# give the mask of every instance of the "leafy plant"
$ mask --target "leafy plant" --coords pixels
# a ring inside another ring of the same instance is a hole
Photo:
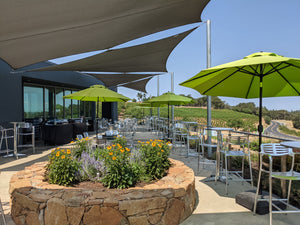
[[[73,154],[75,158],[79,159],[81,157],[82,153],[90,150],[91,148],[90,149],[91,143],[91,141],[89,137],[85,137],[87,138],[83,138],[79,140],[77,137],[76,140],[75,145],[73,149]],[[75,142],[70,142],[73,143]]]
[[[130,161],[130,157],[131,153],[130,149],[121,145],[121,144],[117,143],[110,146],[103,150],[101,157],[103,157],[106,168],[106,175],[102,178],[101,182],[109,188],[117,188],[121,189],[130,187],[135,185],[138,180],[138,175],[135,171]],[[122,141],[121,139],[115,142]]]
[[[145,175],[152,179],[159,179],[164,176],[167,170],[170,166],[170,162],[168,158],[170,151],[169,143],[165,142],[161,140],[151,140],[144,143],[145,142],[140,142],[138,148],[141,154],[141,162],[143,162],[145,170]]]
[[[79,167],[79,163],[78,161],[73,159],[71,155],[71,151],[72,150],[68,149],[67,150],[58,148],[52,151],[49,157],[49,163],[47,166],[47,175],[49,183],[68,186],[75,183],[79,181],[79,178],[77,174],[78,172]]]

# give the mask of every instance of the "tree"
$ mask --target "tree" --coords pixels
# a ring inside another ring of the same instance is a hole
[[[299,114],[295,116],[292,121],[293,123],[294,128],[299,129],[300,129],[300,114]]]
[[[236,128],[234,129],[236,130],[243,127],[244,125],[244,121],[242,119],[238,118],[236,119],[232,119],[228,120],[227,125],[230,127]]]
[[[146,98],[146,94],[144,93],[139,92],[138,91],[137,96],[138,101],[142,101]]]

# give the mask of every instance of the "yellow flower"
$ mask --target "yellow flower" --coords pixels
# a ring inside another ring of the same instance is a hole
[[[59,157],[60,156],[60,152],[59,151],[56,153],[56,157]]]
[[[74,142],[75,141],[71,141],[70,144],[73,144]]]
[[[124,153],[124,149],[122,149],[124,148],[120,149],[121,153]]]
[[[147,140],[146,144],[150,144],[149,140],[148,142]]]
[[[76,140],[79,140],[77,137]]]
[[[117,144],[118,148],[122,148],[122,147],[119,143]]]
[[[117,145],[113,144],[112,147],[115,147]]]
[[[141,142],[139,139],[138,143],[142,143]]]
[[[161,152],[165,152],[164,151],[162,148]]]
[[[152,146],[155,147],[156,146],[156,142],[152,142]]]
[[[112,146],[108,146],[107,149],[110,150],[112,149]]]
[[[160,155],[160,153],[157,154]]]
[[[126,147],[125,149],[126,151],[130,151],[130,149]]]
[[[52,149],[51,152],[53,153],[55,150],[56,149]]]
[[[109,155],[113,155],[113,152],[109,152]]]
[[[150,142],[153,142],[152,138],[151,140],[150,138]]]
[[[61,148],[58,147],[55,149],[59,150]]]
[[[54,159],[56,157],[52,156],[51,159]]]
[[[71,150],[69,149],[67,149],[67,154],[70,154],[71,152]]]
[[[113,155],[112,160],[116,160],[116,157],[114,156]]]
[[[160,144],[158,144],[158,147],[161,148],[163,146]]]
[[[64,152],[64,149],[62,149],[61,152]]]
[[[62,155],[61,158],[64,159],[65,159],[65,155]]]

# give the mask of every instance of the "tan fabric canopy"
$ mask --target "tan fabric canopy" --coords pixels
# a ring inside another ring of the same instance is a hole
[[[0,57],[15,69],[39,62],[60,57],[91,51],[106,49],[136,38],[167,29],[178,26],[201,21],[200,18],[202,11],[210,0],[100,0],[60,0],[42,1],[30,0],[22,1],[0,0],[0,6],[1,10],[0,17]]]
[[[159,75],[157,74],[99,74],[85,73],[98,79],[104,83],[106,87],[110,87],[115,86],[129,82],[139,80],[151,76],[151,78],[156,75]]]
[[[120,86],[129,88],[139,91],[147,93],[146,92],[146,86],[150,79],[152,79],[152,77],[151,77],[149,78],[148,78],[141,80],[128,83],[124,84],[121,84]]]
[[[38,71],[83,71],[106,72],[167,72],[166,65],[167,60],[169,55],[179,42],[183,39],[195,29],[194,29],[163,39],[139,45],[119,49],[111,50],[88,57],[67,63],[53,66],[35,70]]]

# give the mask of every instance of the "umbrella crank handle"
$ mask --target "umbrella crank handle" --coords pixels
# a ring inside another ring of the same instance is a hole
[[[258,130],[259,132],[263,132],[263,125],[258,125]]]

